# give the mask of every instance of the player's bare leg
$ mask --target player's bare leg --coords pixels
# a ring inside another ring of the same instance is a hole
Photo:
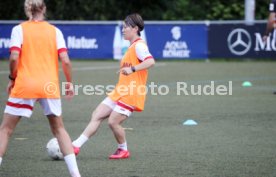
[[[13,115],[6,113],[4,113],[3,119],[0,128],[0,164],[1,166],[2,158],[6,151],[8,145],[9,139],[11,136],[16,126],[20,120],[20,117],[18,116]]]
[[[64,126],[61,116],[49,115],[47,115],[53,135],[57,138],[62,154],[63,152],[65,162],[66,162],[68,169],[72,177],[80,177],[80,175],[76,160],[70,136],[69,135],[65,129]]]
[[[104,104],[100,103],[97,108],[93,111],[90,122],[89,123],[81,135],[74,141],[73,140],[74,151],[76,155],[79,153],[80,149],[81,146],[87,142],[90,137],[91,137],[96,133],[102,122],[104,120],[109,116],[112,111],[112,109],[108,106]]]
[[[119,159],[128,158],[130,155],[129,150],[128,152],[127,147],[126,140],[125,131],[121,125],[123,121],[127,119],[127,116],[122,114],[115,111],[113,111],[110,116],[108,120],[109,127],[110,127],[113,132],[115,138],[118,144],[118,148],[116,152],[109,157],[111,159]]]
[[[95,134],[103,120],[104,120],[111,114],[112,110],[110,107],[104,104],[99,104],[97,108],[93,111],[90,122],[89,123],[85,129],[82,134],[83,134],[89,138]]]

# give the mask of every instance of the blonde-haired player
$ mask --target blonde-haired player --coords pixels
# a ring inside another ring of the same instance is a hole
[[[73,97],[73,90],[70,88],[72,80],[71,71],[71,63],[69,59],[63,35],[59,29],[45,21],[46,6],[43,0],[25,0],[25,12],[29,20],[22,23],[14,27],[11,34],[10,61],[10,69],[9,82],[7,88],[9,95],[0,129],[0,164],[6,151],[9,139],[21,117],[30,117],[35,103],[39,102],[43,109],[45,114],[48,118],[53,135],[57,138],[67,166],[72,177],[80,177],[75,155],[73,149],[70,138],[63,125],[59,85],[58,72],[58,58],[62,60],[62,65],[65,76],[68,83],[67,88],[68,88],[67,97]]]
[[[108,118],[108,123],[113,133],[118,144],[118,147],[115,153],[109,156],[110,159],[120,159],[127,158],[131,155],[127,147],[125,132],[121,124],[131,115],[133,111],[143,111],[146,95],[145,90],[148,74],[147,69],[154,65],[155,61],[150,53],[146,44],[140,37],[140,33],[144,27],[144,23],[142,18],[139,14],[136,13],[129,15],[125,18],[122,31],[125,40],[129,40],[131,44],[123,58],[120,65],[120,73],[119,80],[114,90],[98,106],[93,113],[91,120],[81,135],[73,143],[75,154],[79,153],[80,148],[89,138],[95,134],[101,123],[104,119]]]

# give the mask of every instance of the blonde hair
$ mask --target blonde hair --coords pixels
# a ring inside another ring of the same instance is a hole
[[[46,6],[44,2],[44,0],[25,0],[24,7],[26,15],[29,19],[33,19],[37,14],[43,13],[44,16]]]

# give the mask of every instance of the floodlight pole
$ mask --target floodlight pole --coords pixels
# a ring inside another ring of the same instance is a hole
[[[255,20],[255,0],[245,0],[245,24],[248,25],[253,25]]]

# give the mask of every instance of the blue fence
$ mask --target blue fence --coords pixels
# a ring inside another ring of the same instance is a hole
[[[265,27],[265,21],[263,21],[251,26],[244,25],[243,22],[237,22],[219,23],[201,21],[203,22],[146,22],[145,29],[141,34],[142,38],[147,41],[151,54],[157,59],[201,59],[221,57],[242,58],[246,57],[257,58],[276,58],[276,36],[270,36],[266,42],[261,41],[261,37]],[[80,59],[108,59],[112,58],[117,59],[121,58],[129,45],[128,41],[124,40],[121,33],[121,22],[56,22],[52,22],[63,32],[66,43],[69,50],[69,54],[71,58]],[[12,27],[18,24],[19,22],[0,21],[0,58],[7,58],[9,54],[9,50],[10,36]]]

